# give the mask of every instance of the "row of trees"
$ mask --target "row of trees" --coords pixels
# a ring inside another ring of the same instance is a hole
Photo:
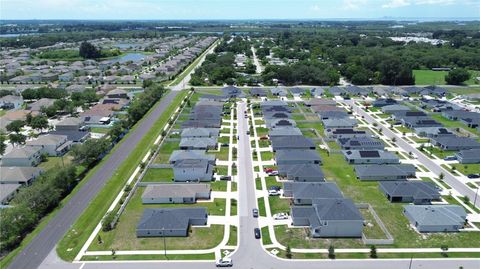
[[[128,113],[128,126],[132,126],[134,124],[143,117],[154,104],[165,94],[166,90],[164,87],[158,84],[155,84],[151,81],[145,81],[143,87],[144,85],[144,92],[137,96],[131,103],[127,111]]]
[[[34,229],[40,219],[57,207],[60,202],[73,188],[76,184],[80,169],[76,169],[80,166],[85,167],[90,167],[110,148],[111,144],[107,139],[87,140],[84,144],[75,145],[72,150],[73,160],[73,164],[56,167],[47,171],[34,181],[31,186],[21,188],[10,203],[11,207],[0,210],[0,218],[2,221],[2,229],[0,229],[0,251],[2,252],[10,250],[16,247],[27,233]]]
[[[205,85],[221,85],[225,83],[229,84],[233,84],[238,75],[233,65],[235,61],[235,55],[231,52],[220,54],[211,54],[207,55],[201,67],[197,68],[192,76],[190,83],[194,86]]]

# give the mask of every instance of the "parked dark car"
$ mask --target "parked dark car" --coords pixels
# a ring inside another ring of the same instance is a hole
[[[256,239],[260,239],[261,237],[261,232],[259,228],[255,228],[254,230],[254,234]]]
[[[470,174],[466,176],[471,179],[475,179],[480,178],[480,174]]]
[[[222,176],[221,175],[220,180],[231,180],[231,176]]]
[[[270,186],[269,190],[280,191],[281,189],[281,187],[276,185],[272,186]]]
[[[252,210],[253,216],[254,218],[258,218],[259,214],[259,212],[257,208],[255,208]]]

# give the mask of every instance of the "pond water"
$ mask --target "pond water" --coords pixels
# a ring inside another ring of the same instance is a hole
[[[141,53],[127,53],[127,54],[120,56],[111,60],[112,63],[124,63],[128,61],[136,62],[140,61],[146,57],[146,55]]]
[[[114,44],[113,46],[118,48],[121,49],[125,49],[138,47],[142,44],[136,43],[116,43],[118,44]]]

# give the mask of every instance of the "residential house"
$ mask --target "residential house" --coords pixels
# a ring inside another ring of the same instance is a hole
[[[174,174],[174,179],[176,182],[197,181],[211,181],[213,176],[213,165],[210,164],[208,160],[197,160],[185,159],[183,160],[178,160],[172,165]]]
[[[136,228],[136,237],[184,237],[188,236],[190,226],[207,225],[208,214],[206,208],[202,207],[197,207],[195,208],[150,208],[144,209],[142,217]]]
[[[283,185],[283,195],[286,197],[292,198],[294,205],[311,205],[318,199],[326,199],[343,198],[343,195],[336,183],[330,182],[285,182]]]
[[[352,128],[356,126],[357,124],[357,120],[348,118],[329,118],[327,119],[323,119],[322,122],[325,128]]]
[[[27,109],[31,111],[40,112],[43,106],[44,107],[49,107],[53,105],[55,101],[55,99],[43,98],[40,99],[27,105]]]
[[[41,147],[41,153],[50,156],[62,156],[68,151],[72,144],[72,141],[68,141],[67,136],[61,135],[56,135],[49,134],[45,135],[40,135],[37,139],[25,142],[27,146]]]
[[[376,181],[399,180],[405,180],[408,178],[415,177],[416,169],[414,165],[410,164],[385,164],[381,165],[373,164],[371,165],[355,165],[354,168],[357,178],[363,181]]]
[[[348,163],[353,164],[395,164],[399,163],[399,158],[394,154],[390,152],[381,150],[344,150],[342,151]]]
[[[276,136],[270,138],[272,145],[273,151],[275,151],[285,149],[295,149],[306,150],[310,149],[314,150],[316,148],[314,142],[311,140],[303,136],[287,136],[289,137],[281,136]]]
[[[263,89],[259,88],[252,88],[250,91],[250,95],[253,97],[266,97],[267,95],[267,91]]]
[[[466,213],[463,207],[458,205],[406,205],[404,208],[404,214],[410,222],[410,224],[420,232],[426,232],[430,233],[435,232],[457,232],[464,227],[466,220]]]
[[[0,204],[4,205],[8,203],[15,195],[18,192],[19,188],[23,185],[19,184],[0,184]]]
[[[269,135],[270,138],[276,137],[280,137],[299,136],[303,136],[303,135],[300,129],[296,127],[278,127],[270,130],[268,135]]]
[[[41,161],[41,147],[35,146],[25,146],[23,147],[15,148],[10,152],[4,155],[2,159],[2,166],[18,166],[22,167],[37,166]]]
[[[300,164],[321,164],[321,158],[316,150],[300,150],[292,149],[290,150],[277,150],[275,156],[276,164],[278,165],[283,164],[287,165]]]
[[[43,169],[35,167],[2,167],[0,175],[0,184],[13,184],[30,185],[42,172],[43,174]]]
[[[325,136],[332,139],[348,138],[352,138],[365,137],[370,136],[370,134],[363,130],[356,130],[352,128],[335,128],[337,129],[326,128],[324,131]]]
[[[24,102],[22,96],[11,95],[7,95],[0,98],[0,108],[7,109],[16,110],[22,107],[22,106]]]
[[[201,150],[214,149],[217,147],[217,143],[216,139],[208,137],[201,137],[197,138],[195,137],[193,138],[182,138],[179,145],[180,149],[185,150]]]
[[[383,107],[391,105],[395,105],[399,103],[395,100],[390,98],[378,98],[380,99],[376,99],[372,104],[373,107]]]
[[[269,92],[271,92],[273,96],[286,97],[288,94],[287,90],[284,88],[273,88],[269,90],[271,91]]]
[[[290,164],[288,165],[284,164],[278,165],[278,172],[280,176],[284,177],[288,180],[299,182],[321,182],[325,181],[325,178],[323,172],[318,164],[304,163],[306,164]]]
[[[205,150],[174,150],[170,156],[169,161],[170,164],[173,164],[181,160],[207,160],[211,165],[215,164],[215,155],[211,154],[205,154]]]
[[[310,206],[293,206],[291,209],[292,222],[294,226],[305,226],[309,227],[310,235],[315,238],[322,237],[361,237],[363,228],[363,217],[351,199],[344,199],[339,198],[335,199],[317,199],[314,204]]]
[[[382,107],[381,109],[383,113],[391,114],[400,113],[406,112],[412,110],[408,107],[403,105],[399,105],[398,104],[394,105],[387,105]]]
[[[337,143],[341,146],[342,149],[347,150],[383,150],[385,145],[384,144],[381,140],[369,137],[356,137],[352,138],[341,138],[337,139]]]
[[[380,182],[379,187],[380,189],[385,195],[390,202],[402,202],[418,204],[430,204],[434,200],[439,200],[441,197],[438,187],[432,182],[416,181],[390,181],[388,182]]]
[[[451,136],[442,136],[440,137],[432,138],[431,141],[432,144],[439,147],[443,150],[460,150],[475,149],[479,149],[480,147],[480,143],[473,139],[465,137]]]
[[[456,156],[459,163],[466,164],[471,164],[480,163],[480,148],[475,149],[463,150],[462,150],[456,153],[455,156]]]
[[[218,137],[219,135],[219,129],[217,128],[186,128],[182,130],[181,134],[181,138],[192,138],[211,137]]]
[[[420,136],[431,138],[434,138],[448,136],[455,136],[455,134],[453,133],[448,129],[444,127],[416,127],[418,128],[414,128],[415,133]]]
[[[194,183],[193,184],[179,183],[175,184],[174,183],[170,184],[149,184],[145,189],[142,195],[142,204],[178,204],[195,203],[199,199],[210,199],[211,189],[210,184]]]

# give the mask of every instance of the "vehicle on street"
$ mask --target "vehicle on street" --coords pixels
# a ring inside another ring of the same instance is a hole
[[[250,131],[246,131],[246,134],[249,135],[250,135]]]
[[[221,175],[220,180],[231,180],[231,176],[222,176]]]
[[[276,220],[283,220],[288,219],[289,215],[286,213],[276,213],[278,214],[274,214],[273,217]]]
[[[216,267],[232,267],[233,265],[232,259],[224,257],[225,258],[223,258],[216,260]]]
[[[259,212],[257,208],[255,208],[252,210],[253,216],[254,218],[258,218],[259,214]]]
[[[480,174],[470,174],[466,176],[471,179],[475,179],[480,178]]]
[[[261,237],[261,232],[259,228],[255,228],[254,230],[254,234],[256,239],[260,239]]]
[[[271,196],[279,196],[280,194],[280,192],[276,190],[268,190],[268,195]]]

